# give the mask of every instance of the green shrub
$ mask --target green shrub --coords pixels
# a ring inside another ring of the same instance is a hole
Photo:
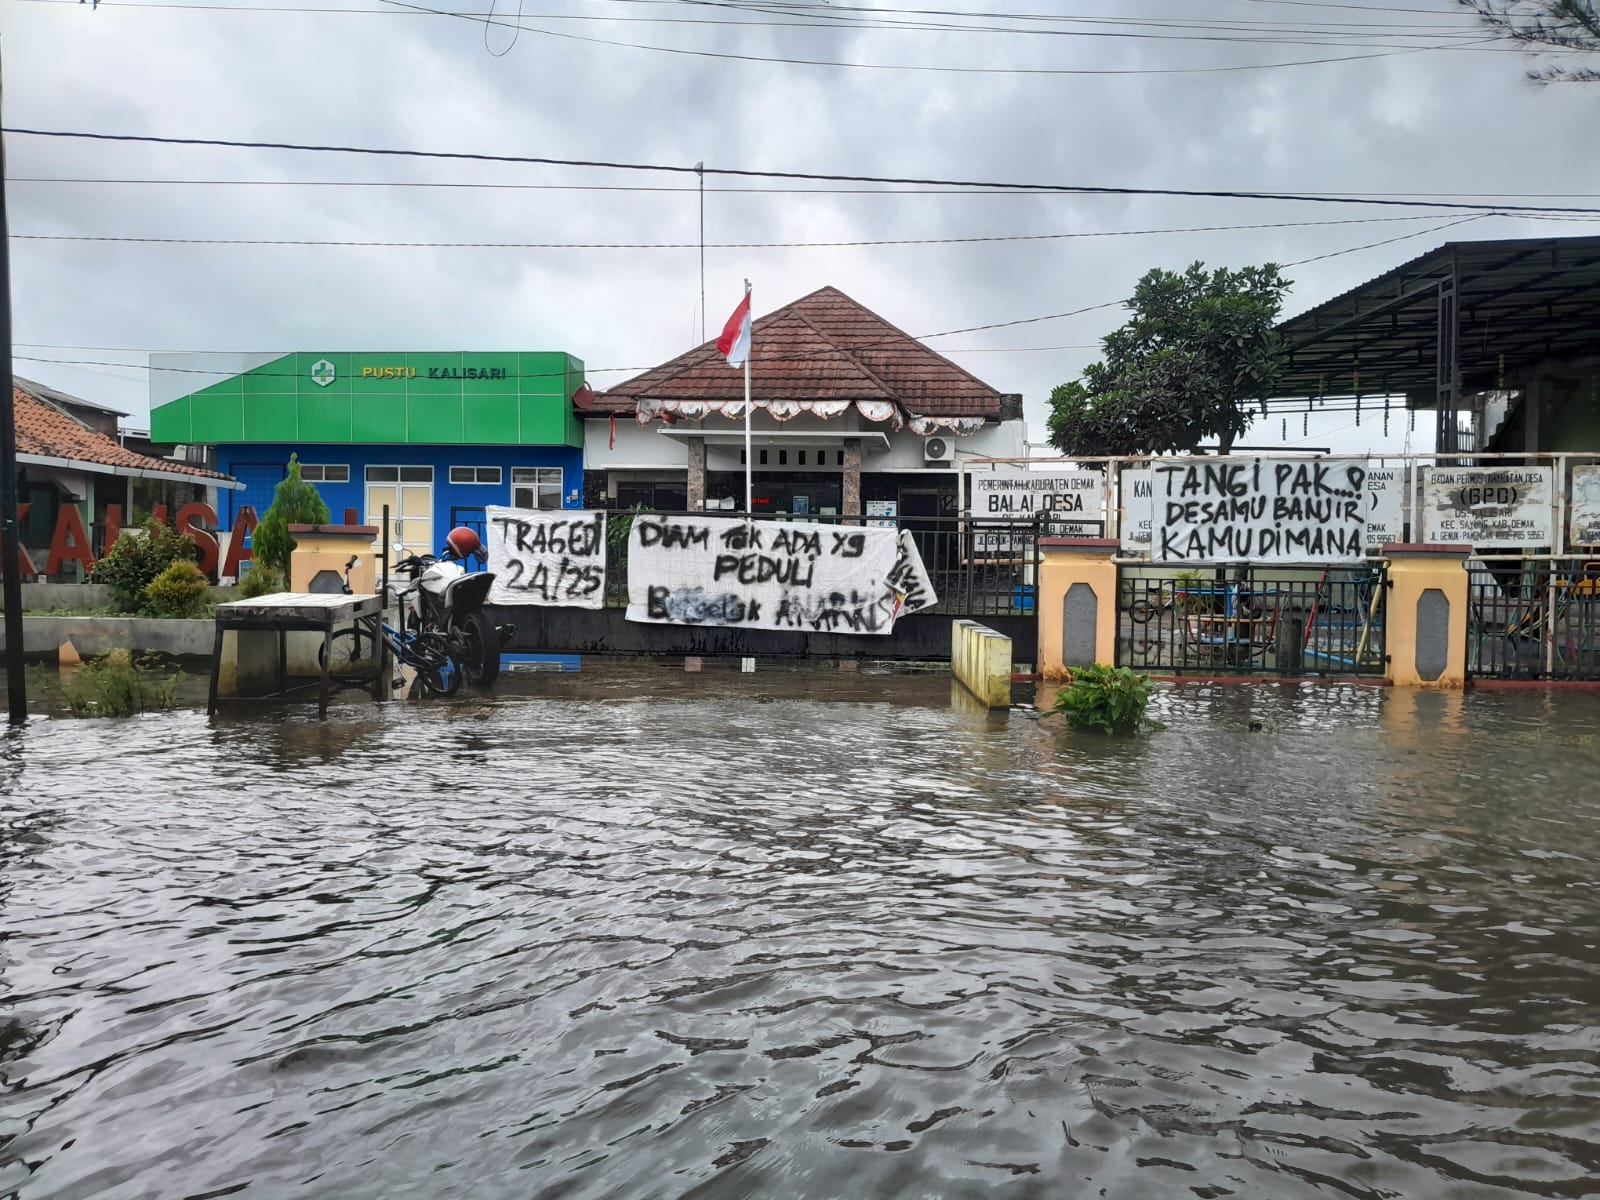
[[[125,530],[106,554],[96,562],[90,574],[91,580],[111,586],[115,605],[120,611],[132,613],[140,611],[145,601],[145,588],[174,562],[194,562],[199,554],[195,542],[183,533],[147,518],[138,530]]]
[[[147,609],[156,616],[166,618],[195,618],[203,615],[208,603],[208,580],[194,563],[187,561],[177,561],[172,563],[147,585],[144,592]]]
[[[169,709],[175,706],[179,675],[162,673],[149,658],[136,661],[127,649],[118,649],[90,660],[75,670],[64,689],[65,698],[74,716],[126,716],[147,711]]]
[[[286,590],[286,586],[282,575],[276,568],[253,562],[239,579],[237,587],[238,594],[241,599],[252,599]]]
[[[284,575],[288,574],[290,557],[296,544],[286,528],[291,524],[328,524],[331,519],[330,511],[314,485],[303,481],[297,454],[291,454],[286,477],[276,486],[272,503],[261,519],[252,536],[253,562],[275,568]]]
[[[1148,677],[1129,670],[1096,664],[1075,670],[1070,686],[1059,692],[1053,712],[1062,714],[1071,728],[1083,730],[1095,729],[1107,734],[1137,732],[1142,729],[1161,729],[1162,725],[1147,718],[1146,712],[1149,700]]]

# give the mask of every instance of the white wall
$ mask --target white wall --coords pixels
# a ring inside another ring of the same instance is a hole
[[[960,460],[967,458],[1020,457],[1026,453],[1024,423],[1019,420],[985,426],[975,434],[963,436],[942,432],[936,435],[944,438],[953,444],[956,458],[946,467],[925,467],[924,443],[926,438],[907,429],[891,435],[891,449],[886,453],[868,453],[863,455],[863,471],[867,473],[889,471],[957,471]]]
[[[683,471],[687,464],[687,451],[684,445],[659,433],[662,426],[658,421],[641,427],[631,415],[619,415],[616,421],[615,447],[609,445],[611,438],[609,419],[585,419],[584,424],[584,470],[610,470],[630,468],[660,468]]]
[[[840,438],[855,432],[888,433],[891,447],[886,452],[876,448],[877,438],[870,439],[864,448],[862,467],[863,472],[906,471],[955,472],[959,459],[979,457],[1020,457],[1026,454],[1024,423],[1020,420],[987,426],[969,436],[940,433],[955,446],[956,460],[947,467],[925,467],[924,443],[926,438],[907,429],[891,433],[886,426],[864,422],[853,410],[842,417],[826,421],[806,413],[786,422],[776,423],[759,411],[754,414],[753,437],[756,447],[761,447],[763,431],[780,430],[786,435],[765,445],[792,448],[837,447]],[[617,419],[615,446],[610,445],[609,420],[585,420],[584,466],[586,470],[686,470],[687,448],[683,442],[663,432],[659,421],[642,427],[630,416]],[[708,470],[741,470],[739,446],[708,447]],[[707,429],[732,433],[742,431],[742,424],[719,416],[700,422],[679,422],[679,430]],[[801,435],[815,433],[815,441]]]

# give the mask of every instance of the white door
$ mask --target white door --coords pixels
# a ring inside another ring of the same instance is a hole
[[[433,519],[433,468],[410,466],[368,466],[365,475],[367,524],[381,527],[384,505],[389,507],[391,550],[396,542],[403,548],[396,554],[435,554]]]

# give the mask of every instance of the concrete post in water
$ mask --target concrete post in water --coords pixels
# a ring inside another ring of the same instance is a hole
[[[1393,685],[1454,689],[1464,687],[1467,643],[1468,575],[1465,567],[1472,548],[1466,544],[1386,544],[1390,593],[1386,602],[1385,639],[1388,679]]]
[[[952,623],[952,671],[958,681],[988,708],[1009,708],[1011,703],[1012,642],[1010,638],[972,620],[958,619]]]
[[[1117,567],[1113,559],[1118,550],[1117,539],[1048,537],[1040,539],[1041,561],[1038,591],[1038,670],[1045,679],[1065,679],[1073,668],[1100,663],[1115,664],[1117,627]]]

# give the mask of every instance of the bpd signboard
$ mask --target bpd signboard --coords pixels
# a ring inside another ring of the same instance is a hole
[[[969,510],[975,523],[974,550],[978,553],[1006,553],[1026,548],[1026,539],[995,528],[994,522],[1031,523],[1042,517],[1049,523],[1040,530],[1048,536],[1100,537],[1104,518],[1105,477],[1101,472],[1078,470],[1047,473],[1009,467],[969,474]]]
[[[1467,543],[1480,548],[1538,547],[1552,544],[1553,468],[1547,467],[1525,467],[1427,468],[1423,474],[1424,540],[1436,543]]]

